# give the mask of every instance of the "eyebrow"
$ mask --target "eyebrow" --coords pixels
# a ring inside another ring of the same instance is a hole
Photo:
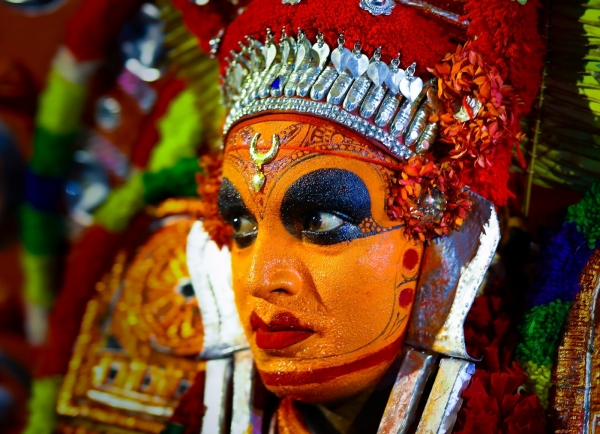
[[[242,196],[232,182],[228,178],[223,178],[218,197],[218,212],[225,221],[229,221],[232,216],[253,216],[244,202]]]
[[[351,171],[341,169],[330,168],[326,169],[320,169],[309,173],[296,180],[288,189],[285,194],[280,209],[283,224],[293,215],[307,210],[336,211],[343,214],[356,224],[367,218],[371,217],[371,198],[367,187],[362,179]]]

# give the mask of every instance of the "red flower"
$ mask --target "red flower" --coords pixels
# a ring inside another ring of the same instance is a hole
[[[462,397],[464,401],[453,432],[457,434],[495,434],[499,433],[508,434],[524,433],[529,434],[545,434],[544,412],[536,395],[518,392],[528,379],[519,365],[515,364],[505,373],[491,373],[477,369],[467,389],[463,393]]]
[[[471,42],[446,55],[441,63],[429,70],[437,78],[438,94],[442,110],[430,117],[429,122],[440,122],[440,136],[434,145],[431,153],[409,159],[397,173],[391,187],[388,202],[388,213],[392,219],[403,220],[408,235],[418,237],[422,240],[448,234],[450,230],[460,227],[472,205],[464,188],[467,187],[498,205],[504,205],[511,194],[507,187],[509,166],[513,147],[522,137],[517,121],[518,115],[517,100],[510,87],[505,85],[497,69],[484,63],[481,56],[471,49]],[[435,190],[442,192],[446,203],[445,210],[429,222],[420,215],[419,204],[422,193],[430,193]],[[458,109],[463,109],[467,116],[466,120],[455,115]],[[470,106],[468,101],[475,101],[478,106],[477,110]]]
[[[476,359],[481,359],[480,366],[491,372],[505,372],[510,369],[515,343],[516,335],[509,331],[511,316],[506,312],[501,310],[499,297],[481,296],[476,298],[465,322],[464,329],[466,344],[469,354]]]

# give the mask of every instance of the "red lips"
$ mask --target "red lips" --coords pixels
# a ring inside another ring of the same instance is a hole
[[[305,340],[313,334],[314,330],[309,329],[301,324],[299,319],[292,314],[286,312],[276,314],[268,325],[254,312],[252,312],[250,319],[252,330],[256,332],[256,344],[259,348],[264,350],[284,348]]]

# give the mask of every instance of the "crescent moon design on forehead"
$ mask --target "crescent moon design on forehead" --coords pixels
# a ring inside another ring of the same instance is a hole
[[[260,153],[257,146],[261,133],[256,133],[253,138],[250,145],[250,157],[257,167],[257,172],[252,179],[252,184],[256,192],[259,192],[262,188],[266,179],[262,171],[262,166],[274,160],[279,149],[280,142],[278,134],[273,134],[272,145],[270,149],[265,153]]]

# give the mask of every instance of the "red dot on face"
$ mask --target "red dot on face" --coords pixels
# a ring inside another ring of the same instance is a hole
[[[404,308],[408,306],[412,303],[413,299],[414,292],[412,288],[407,288],[402,290],[399,296],[399,305]]]
[[[409,249],[404,253],[403,260],[403,266],[405,269],[412,270],[417,265],[419,258],[419,256],[415,249]]]

